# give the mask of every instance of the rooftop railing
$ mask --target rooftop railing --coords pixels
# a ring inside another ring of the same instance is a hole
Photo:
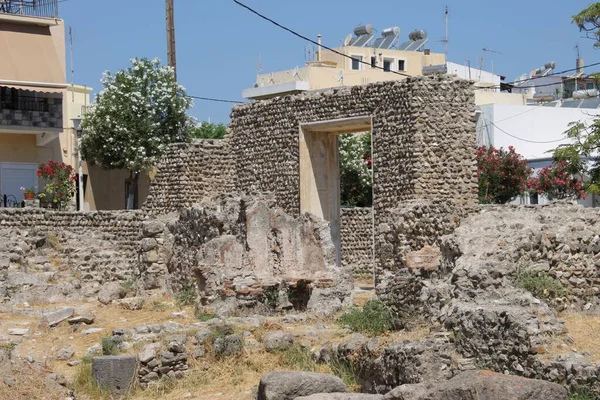
[[[15,15],[37,17],[54,18],[58,17],[58,0],[0,0],[0,14],[11,14]]]

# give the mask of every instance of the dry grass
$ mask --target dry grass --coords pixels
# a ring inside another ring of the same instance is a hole
[[[132,311],[123,309],[117,305],[103,306],[95,304],[90,304],[90,311],[96,316],[93,325],[80,327],[77,332],[73,332],[71,326],[64,322],[54,329],[40,326],[38,318],[25,316],[17,314],[0,314],[2,321],[2,326],[0,330],[18,327],[28,327],[32,336],[32,340],[24,340],[15,351],[18,356],[31,356],[37,360],[42,360],[45,355],[52,355],[64,345],[70,345],[76,350],[73,359],[81,359],[88,348],[100,342],[103,337],[110,335],[113,329],[132,327],[150,324],[160,324],[171,321],[186,325],[197,321],[194,317],[194,311],[192,307],[182,307],[186,314],[184,318],[175,318],[170,314],[174,311],[181,311],[176,307],[168,305],[155,311],[149,304],[142,310]],[[67,365],[65,361],[54,360],[48,363],[47,368],[53,372],[63,374],[70,381],[74,378],[77,369]],[[104,328],[96,334],[82,335],[81,330],[94,327]],[[81,307],[81,303],[77,304],[64,303],[51,305],[53,310],[65,306]],[[167,305],[170,299],[163,299]],[[39,309],[50,309],[47,306]],[[36,331],[42,335],[35,335]]]
[[[565,313],[559,316],[565,321],[566,337],[560,337],[555,340],[547,350],[546,356],[551,356],[569,353],[575,350],[580,353],[587,352],[592,354],[586,358],[595,361],[600,361],[600,341],[598,341],[598,333],[600,330],[600,315],[590,315],[575,313]]]
[[[166,380],[143,391],[138,391],[130,400],[160,399],[169,400],[180,400],[186,393],[192,393],[195,399],[212,399],[216,398],[230,400],[250,400],[255,398],[255,392],[261,377],[267,373],[276,370],[303,370],[307,368],[302,364],[294,366],[287,362],[283,353],[268,353],[262,351],[251,353],[246,352],[242,356],[220,360],[201,361],[194,367],[186,378],[176,381]],[[315,372],[331,373],[328,365],[316,365]]]

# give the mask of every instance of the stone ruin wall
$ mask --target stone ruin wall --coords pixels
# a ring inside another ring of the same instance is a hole
[[[142,208],[152,214],[162,214],[174,212],[200,202],[205,198],[219,194],[234,192],[234,185],[233,170],[234,162],[229,139],[198,139],[188,143],[176,143],[171,145],[162,159],[157,169],[157,175],[151,183],[148,197]]]
[[[250,103],[233,107],[227,140],[196,141],[191,145],[175,144],[163,161],[144,208],[154,214],[162,214],[198,203],[209,195],[231,192],[246,194],[258,193],[275,199],[275,204],[291,216],[298,217],[300,212],[299,180],[299,127],[303,123],[358,117],[372,117],[374,179],[374,215],[376,228],[389,221],[391,210],[403,202],[421,199],[444,200],[468,209],[475,205],[477,188],[475,169],[475,114],[474,95],[471,82],[447,76],[411,77],[401,82],[384,82],[365,86],[347,87]],[[365,239],[346,238],[346,265],[352,264],[361,275],[366,270]],[[366,230],[359,235],[368,235]]]
[[[299,124],[356,117],[372,117],[374,181],[373,189],[376,226],[384,220],[386,211],[397,206],[402,201],[428,198],[445,199],[466,207],[473,207],[477,201],[477,186],[475,162],[475,111],[474,94],[471,82],[446,76],[411,77],[403,81],[375,83],[370,85],[336,89],[245,104],[234,107],[231,115],[232,147],[235,154],[235,169],[236,189],[243,193],[273,193],[278,205],[291,215],[298,215],[300,211],[299,182]]]
[[[95,295],[106,282],[134,282],[138,276],[137,260],[143,222],[146,218],[141,211],[103,211],[87,213],[65,212],[42,209],[21,209],[1,208],[0,213],[0,235],[3,239],[0,243],[0,298],[6,301],[35,301],[43,298],[47,301],[58,301],[66,299],[77,300]]]
[[[355,278],[361,278],[372,279],[373,275],[373,221],[372,208],[368,207],[357,207],[353,208],[341,208],[341,258],[342,266],[350,270]]]

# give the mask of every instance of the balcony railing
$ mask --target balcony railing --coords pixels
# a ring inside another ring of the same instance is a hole
[[[20,95],[17,99],[7,99],[5,100],[0,98],[0,109],[12,110],[31,111],[48,112],[50,111],[49,100],[48,98],[44,98],[24,96]]]
[[[37,127],[42,128],[62,128],[63,124],[62,98],[42,97],[31,97],[19,95],[18,97],[0,98],[0,128],[7,126]]]
[[[11,14],[25,16],[39,17],[54,18],[58,17],[58,0],[0,0],[0,14]]]

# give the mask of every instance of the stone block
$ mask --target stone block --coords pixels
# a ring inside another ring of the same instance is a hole
[[[92,375],[100,387],[108,390],[112,395],[123,395],[127,393],[136,375],[137,365],[137,360],[135,356],[101,356],[92,358]]]
[[[71,317],[74,313],[74,309],[70,307],[66,307],[55,311],[43,314],[42,319],[42,323],[50,327],[53,327],[57,325],[61,322]]]

